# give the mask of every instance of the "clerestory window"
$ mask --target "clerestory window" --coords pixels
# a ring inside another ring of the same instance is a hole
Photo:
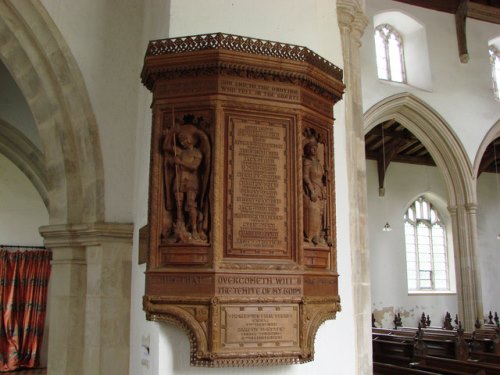
[[[489,48],[490,59],[492,70],[492,81],[494,94],[496,99],[500,101],[500,94],[499,90],[500,86],[500,52],[492,44]]]
[[[375,28],[375,40],[378,74],[378,78],[390,81],[406,83],[404,57],[402,36],[395,28],[388,24],[381,24]]]
[[[447,242],[446,239],[446,228],[437,210],[431,203],[421,196],[415,200],[413,204],[409,207],[404,216],[405,228],[407,273],[408,288],[409,292],[416,291],[450,291],[450,284]]]

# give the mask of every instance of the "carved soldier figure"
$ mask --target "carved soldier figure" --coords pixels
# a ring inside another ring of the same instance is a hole
[[[191,116],[187,118],[188,123],[169,131],[164,139],[163,148],[165,155],[165,205],[167,213],[163,231],[163,239],[172,240],[180,243],[207,242],[207,223],[208,219],[207,194],[210,164],[210,145],[207,135],[193,124]]]
[[[326,189],[326,181],[325,170],[318,156],[318,141],[314,138],[309,138],[304,147],[303,166],[304,212],[304,241],[311,242],[315,245],[325,243],[325,226],[324,224],[327,194]]]

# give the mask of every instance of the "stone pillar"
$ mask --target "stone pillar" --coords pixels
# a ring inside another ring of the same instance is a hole
[[[337,15],[341,35],[344,64],[344,82],[346,86],[346,92],[344,96],[346,133],[347,161],[348,184],[350,188],[349,194],[350,222],[351,233],[350,234],[353,296],[354,322],[356,329],[355,341],[357,357],[356,374],[372,374],[371,325],[371,298],[369,264],[369,255],[367,245],[367,203],[366,180],[366,166],[364,146],[364,133],[361,82],[360,54],[361,38],[368,21],[357,1],[350,0],[337,0]]]
[[[463,326],[465,330],[471,332],[475,329],[474,324],[476,319],[480,319],[481,323],[484,316],[483,312],[479,264],[477,249],[477,204],[466,204],[448,208],[452,219],[453,238],[457,286],[457,302],[459,311],[458,314]]]
[[[128,374],[129,349],[131,249],[133,226],[129,224],[101,224],[55,225],[42,227],[40,231],[44,238],[45,246],[53,251],[51,282],[49,334],[48,373],[52,375],[119,375]]]

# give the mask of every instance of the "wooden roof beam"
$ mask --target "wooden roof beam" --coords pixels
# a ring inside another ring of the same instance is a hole
[[[457,37],[458,46],[460,62],[466,64],[469,60],[469,56],[467,47],[466,30],[466,20],[468,12],[469,4],[469,0],[460,0],[458,7],[455,14],[455,18]]]
[[[404,139],[400,139],[398,142],[394,142],[381,148],[377,158],[377,165],[379,184],[379,196],[383,197],[385,194],[385,188],[384,183],[387,170],[390,163],[395,157],[399,148],[405,141]]]

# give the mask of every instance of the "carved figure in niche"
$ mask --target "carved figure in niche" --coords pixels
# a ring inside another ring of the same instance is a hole
[[[165,158],[164,180],[166,216],[162,233],[163,240],[175,243],[206,243],[208,230],[208,185],[210,174],[211,149],[209,139],[206,133],[196,125],[192,115],[185,115],[184,124],[180,126],[174,125],[165,136],[163,142],[163,150]],[[198,126],[203,121],[200,117],[197,121]]]
[[[304,241],[316,245],[326,244],[327,242],[327,204],[326,173],[324,165],[324,158],[319,156],[319,148],[324,149],[324,145],[319,142],[319,135],[312,129],[307,129],[304,134],[306,138],[303,149],[303,187],[304,195],[303,199],[304,231]]]

